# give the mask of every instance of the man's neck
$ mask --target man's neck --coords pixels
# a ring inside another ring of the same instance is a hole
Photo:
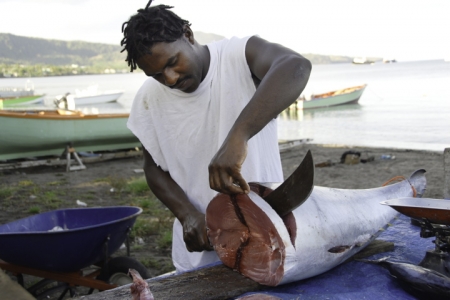
[[[202,68],[202,76],[201,81],[203,81],[207,74],[209,70],[210,62],[211,58],[210,54],[209,49],[206,45],[201,45],[201,54],[203,67]]]

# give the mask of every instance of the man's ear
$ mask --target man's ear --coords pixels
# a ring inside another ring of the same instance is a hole
[[[188,25],[184,25],[183,28],[184,33],[184,37],[193,45],[194,45],[195,41],[193,32],[192,31]]]

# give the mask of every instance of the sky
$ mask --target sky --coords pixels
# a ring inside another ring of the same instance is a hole
[[[309,53],[358,57],[377,57],[395,59],[400,61],[450,58],[450,0],[277,0],[273,1],[259,0],[174,0],[161,1],[156,0],[151,5],[164,4],[174,6],[172,10],[182,18],[192,23],[191,30],[221,35],[228,38],[234,36],[242,37],[256,34],[269,41],[281,44],[303,54]],[[148,1],[142,0],[0,0],[0,33],[9,33],[22,36],[71,41],[75,40],[113,44],[119,44],[122,38],[121,25],[140,8],[144,8]]]

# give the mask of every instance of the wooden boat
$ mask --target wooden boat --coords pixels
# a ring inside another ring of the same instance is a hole
[[[365,89],[367,85],[359,85],[361,86],[356,86],[338,90],[320,94],[314,94],[307,100],[303,95],[289,108],[300,109],[310,109],[327,107],[348,104],[353,104],[358,102]]]
[[[105,151],[140,147],[139,141],[126,126],[129,114],[105,114],[85,115],[78,111],[54,110],[29,110],[25,111],[11,110],[0,110],[0,122],[2,126],[0,133],[1,146],[0,151],[0,160],[6,160],[22,158],[45,156],[61,156],[69,143],[78,151]]]
[[[31,96],[14,97],[4,98],[0,98],[0,109],[7,107],[22,106],[34,104],[42,103],[45,95],[29,95]]]

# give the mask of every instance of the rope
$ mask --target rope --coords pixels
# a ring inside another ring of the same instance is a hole
[[[403,176],[396,176],[392,178],[384,183],[382,186],[385,186],[393,182],[402,181],[407,179]],[[414,186],[410,183],[411,187],[413,191],[413,197],[415,197],[417,196],[417,192]]]
[[[395,181],[402,181],[407,179],[403,176],[396,176],[392,178],[384,183],[382,186],[385,186]]]

